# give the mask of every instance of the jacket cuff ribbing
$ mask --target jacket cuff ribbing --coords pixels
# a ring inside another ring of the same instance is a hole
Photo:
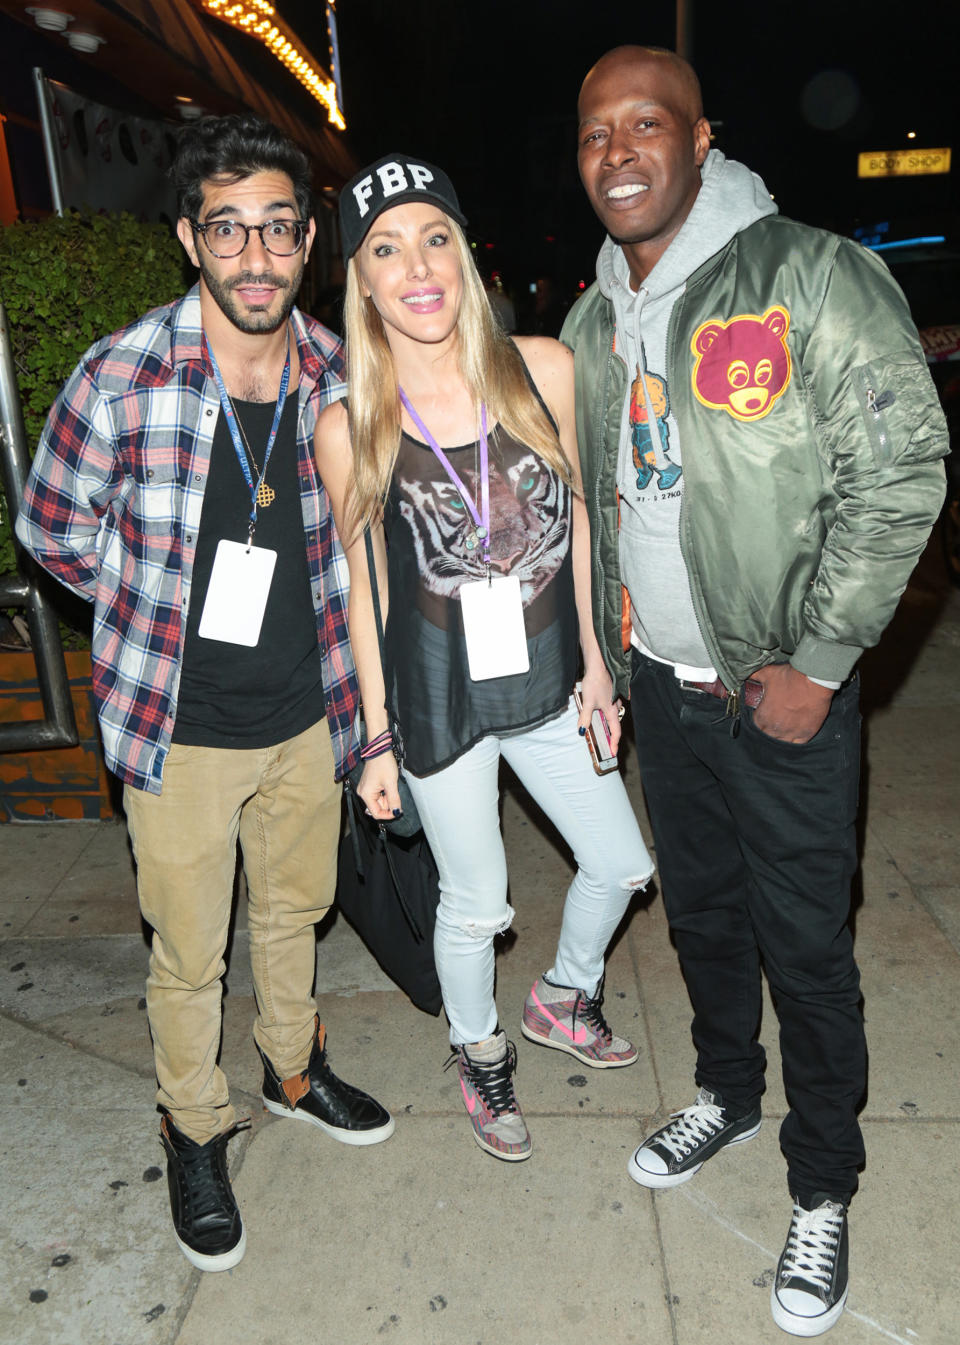
[[[802,637],[789,662],[798,671],[810,677],[841,682],[848,678],[863,651],[860,646],[850,646],[827,640],[807,632]]]

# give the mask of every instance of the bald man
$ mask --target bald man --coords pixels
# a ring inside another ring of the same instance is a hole
[[[594,617],[597,635],[619,697],[629,698],[667,913],[693,1006],[696,1099],[641,1144],[628,1164],[632,1179],[656,1190],[680,1185],[723,1148],[750,1140],[760,1130],[765,1054],[759,1040],[762,958],[778,1014],[788,1113],[779,1133],[794,1207],[770,1302],[774,1319],[787,1332],[809,1338],[831,1328],[847,1297],[847,1209],[865,1159],[857,1113],[865,1092],[866,1053],[849,917],[859,773],[858,656],[879,640],[941,507],[946,429],[905,302],[881,261],[851,241],[781,218],[761,179],[712,148],[695,72],[672,52],[625,46],[607,54],[588,73],[580,93],[578,159],[583,186],[606,232],[594,285],[571,311],[561,337],[575,352],[580,453],[592,535]]]

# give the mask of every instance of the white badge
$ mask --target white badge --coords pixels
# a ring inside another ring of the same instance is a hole
[[[277,557],[277,551],[222,539],[219,543],[212,568],[198,634],[203,638],[252,647],[257,646]]]
[[[466,583],[459,589],[471,680],[481,680],[523,673],[530,670],[519,579],[513,575]]]

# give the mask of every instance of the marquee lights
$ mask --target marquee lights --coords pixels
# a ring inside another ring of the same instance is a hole
[[[345,121],[338,105],[336,84],[316,71],[292,40],[292,34],[286,30],[273,5],[266,0],[201,0],[205,10],[236,28],[258,39],[281,63],[285,65],[314,98],[326,108],[329,121],[340,130],[345,130]]]

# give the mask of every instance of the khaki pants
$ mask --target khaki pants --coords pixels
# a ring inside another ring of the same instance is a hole
[[[257,1008],[254,1038],[283,1079],[307,1067],[314,1028],[315,927],[334,900],[340,820],[340,786],[336,784],[329,730],[325,719],[297,737],[271,748],[239,750],[173,745],[165,762],[161,795],[125,787],[124,802],[137,869],[141,912],[154,931],[146,997],[159,1088],[157,1098],[180,1130],[201,1145],[230,1127],[235,1119],[225,1076],[217,1064],[221,1035],[222,974],[231,913],[238,839],[248,887],[250,953]]]

